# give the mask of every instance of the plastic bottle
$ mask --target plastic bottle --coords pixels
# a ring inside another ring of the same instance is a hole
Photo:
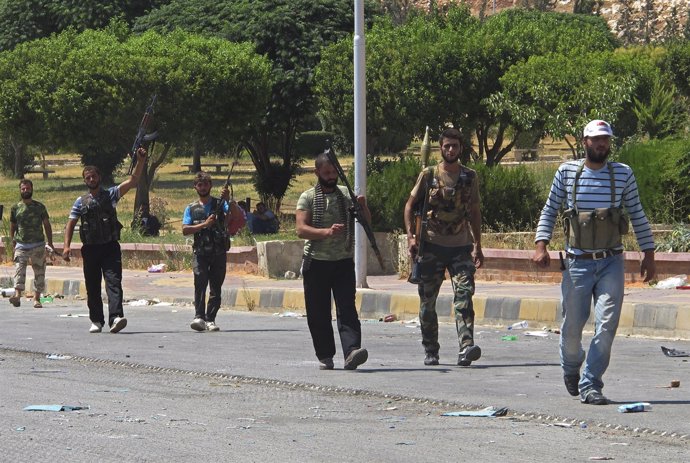
[[[513,324],[506,329],[510,330],[517,330],[524,329],[528,327],[528,322],[524,320],[523,321],[517,322]]]
[[[639,412],[648,411],[652,409],[652,404],[645,402],[639,402],[637,403],[625,404],[618,406],[618,411],[622,413],[632,413]]]
[[[1,293],[2,297],[13,297],[15,294],[15,289],[13,288],[2,288],[4,289],[0,290],[0,295]]]

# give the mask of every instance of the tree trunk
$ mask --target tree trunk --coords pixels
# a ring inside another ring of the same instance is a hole
[[[20,179],[24,178],[24,159],[25,145],[18,143],[11,139],[10,142],[14,150],[15,154],[14,172],[15,178]]]
[[[132,225],[139,226],[141,218],[150,216],[150,192],[152,188],[152,184],[156,171],[164,162],[172,145],[165,144],[161,153],[157,156],[155,155],[154,144],[150,146],[151,151],[147,160],[147,164],[142,173],[142,177],[139,180],[136,191],[133,214],[134,220]]]
[[[203,152],[203,148],[201,144],[195,143],[193,149],[193,159],[192,163],[193,165],[193,169],[192,169],[194,173],[198,173],[201,169],[201,156]]]

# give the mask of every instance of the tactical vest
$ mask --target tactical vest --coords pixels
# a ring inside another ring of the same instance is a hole
[[[611,206],[607,208],[599,208],[589,211],[578,211],[576,204],[577,184],[584,167],[584,161],[578,167],[571,192],[573,207],[564,212],[564,223],[566,242],[566,246],[571,246],[578,249],[590,249],[594,250],[618,248],[622,246],[622,235],[627,234],[629,230],[628,218],[621,207],[615,207],[615,181],[612,163],[607,163],[610,177]]]
[[[88,194],[81,197],[81,203],[80,216],[81,222],[79,231],[80,237],[83,244],[104,244],[119,240],[122,224],[118,221],[115,207],[113,207],[111,196],[108,190],[101,189],[98,194],[94,197]]]
[[[472,188],[476,173],[461,166],[461,170],[457,182],[452,185],[445,185],[442,180],[437,166],[427,169],[427,175],[433,175],[429,191],[428,218],[428,229],[437,235],[455,235],[462,231],[469,221],[469,202],[471,198]]]
[[[215,225],[208,228],[202,229],[194,234],[193,250],[197,255],[206,256],[224,254],[230,249],[230,239],[224,224],[224,213],[221,207]],[[205,221],[208,216],[203,205],[197,201],[189,205],[192,225],[197,225]],[[212,213],[216,213],[218,209],[219,199],[211,197],[211,209]]]

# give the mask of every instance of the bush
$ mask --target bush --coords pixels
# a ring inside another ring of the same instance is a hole
[[[534,230],[546,200],[547,192],[540,188],[538,180],[533,172],[529,171],[524,165],[507,167],[499,165],[490,168],[482,164],[476,164],[471,167],[477,170],[480,181],[481,207],[484,226],[496,231],[518,231]]]
[[[334,135],[332,132],[324,131],[307,131],[299,134],[295,141],[295,153],[300,156],[308,157],[312,158],[321,153],[329,146],[329,142],[334,142]]]
[[[648,218],[655,223],[674,223],[686,220],[690,212],[690,140],[685,139],[667,138],[662,140],[652,140],[644,142],[636,141],[623,145],[616,158],[632,167],[637,181],[641,201]]]
[[[372,215],[372,226],[375,231],[391,232],[395,230],[404,230],[404,220],[403,215],[404,207],[417,178],[422,169],[420,162],[416,157],[406,156],[392,162],[386,161],[382,162],[377,158],[368,158],[367,165],[368,169],[367,202]]]

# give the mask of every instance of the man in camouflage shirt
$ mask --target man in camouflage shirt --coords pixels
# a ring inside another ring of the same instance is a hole
[[[338,174],[327,154],[323,153],[316,157],[315,171],[318,181],[317,186],[302,193],[296,206],[296,230],[298,237],[307,240],[304,250],[302,270],[307,320],[320,370],[330,370],[334,368],[333,358],[336,351],[332,322],[331,294],[336,306],[337,323],[344,359],[344,369],[354,370],[368,359],[368,351],[361,347],[361,327],[355,303],[356,286],[353,253],[354,219],[350,211],[352,204],[347,188],[338,186]],[[364,196],[358,196],[357,201],[362,207],[366,220],[372,220]]]
[[[53,252],[52,229],[47,211],[43,204],[32,199],[33,191],[33,183],[27,179],[21,179],[19,186],[22,200],[11,208],[10,221],[10,235],[14,249],[15,275],[14,279],[15,285],[15,294],[10,299],[10,303],[16,307],[20,307],[21,295],[25,289],[26,271],[27,264],[30,260],[34,274],[34,308],[41,308],[40,296],[45,290],[46,251]],[[49,244],[46,246],[46,236]]]

